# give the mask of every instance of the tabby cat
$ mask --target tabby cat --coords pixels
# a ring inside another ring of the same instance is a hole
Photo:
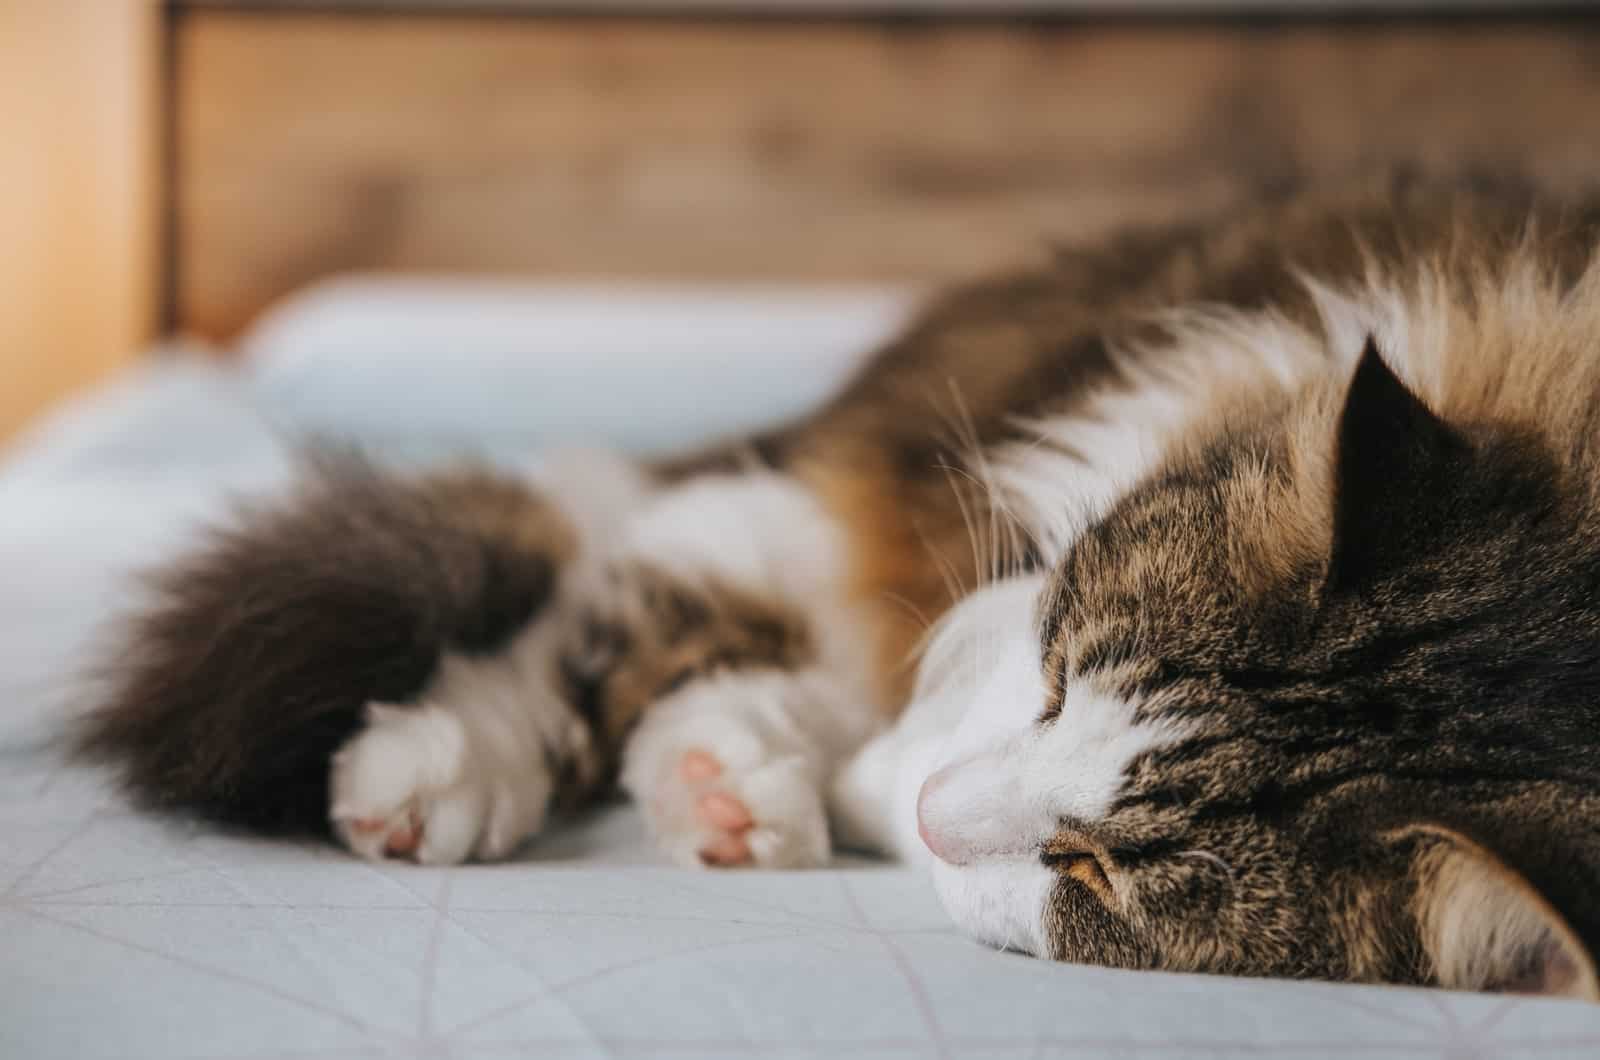
[[[953,293],[934,304],[829,404],[796,424],[697,457],[648,466],[593,455],[551,460],[526,476],[473,470],[406,478],[345,459],[316,460],[293,499],[251,509],[160,577],[160,597],[135,619],[114,688],[83,729],[84,750],[115,762],[143,801],[271,833],[324,830],[360,856],[437,864],[508,857],[556,816],[622,788],[636,800],[663,851],[687,866],[821,865],[839,845],[925,861],[950,915],[978,939],[1045,957],[1134,968],[1376,981],[1600,998],[1600,198],[1551,202],[1513,184],[1388,177],[1274,199],[1202,226],[1135,234]]]

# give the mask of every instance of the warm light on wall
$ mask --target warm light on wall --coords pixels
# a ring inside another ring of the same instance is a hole
[[[0,420],[0,438],[7,436],[46,405],[130,359],[151,334],[156,284],[153,211],[154,200],[156,57],[159,12],[153,0],[0,0],[0,209]]]

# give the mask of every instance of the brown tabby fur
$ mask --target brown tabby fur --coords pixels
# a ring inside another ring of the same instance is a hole
[[[1056,573],[1042,641],[1050,678],[1095,677],[1200,723],[1197,736],[1137,763],[1119,811],[1090,830],[1068,821],[1055,856],[1064,867],[1052,929],[1058,956],[1124,966],[1424,982],[1437,975],[1411,913],[1416,858],[1445,840],[1392,840],[1396,828],[1423,821],[1459,836],[1458,846],[1497,852],[1482,871],[1520,873],[1591,954],[1600,946],[1600,414],[1600,199],[1550,205],[1514,182],[1442,184],[1403,177],[1283,200],[1221,226],[1125,240],[1095,253],[1065,256],[1055,270],[983,284],[949,297],[884,353],[857,385],[804,426],[765,444],[822,493],[856,534],[860,594],[878,603],[886,673],[910,653],[923,621],[941,613],[961,590],[946,575],[971,559],[973,525],[996,526],[1004,517],[956,507],[948,469],[966,453],[1024,436],[1018,415],[1071,412],[1095,385],[1116,385],[1119,368],[1107,349],[1159,349],[1147,311],[1192,301],[1275,311],[1310,327],[1317,317],[1297,271],[1339,288],[1390,270],[1403,281],[1428,264],[1440,281],[1428,304],[1457,338],[1442,364],[1422,371],[1424,404],[1459,430],[1464,451],[1408,476],[1380,451],[1342,470],[1380,482],[1336,481],[1336,424],[1345,395],[1339,377],[1281,407],[1236,407],[1082,541]],[[1339,572],[1337,500],[1379,508],[1412,488],[1438,506],[1392,519],[1352,517],[1345,551],[1361,570]],[[1496,293],[1535,276],[1548,282],[1543,295]],[[1408,517],[1425,524],[1407,544]]]
[[[1469,267],[1472,246],[1492,255],[1510,251],[1530,221],[1554,238],[1546,249],[1569,276],[1586,261],[1600,204],[1546,205],[1530,189],[1504,178],[1445,183],[1406,174],[1366,178],[1336,190],[1287,192],[1225,220],[1171,230],[1127,233],[1104,246],[1063,251],[1050,268],[988,279],[945,296],[875,359],[868,371],[827,408],[798,426],[759,441],[759,449],[810,482],[855,533],[862,597],[877,607],[885,598],[903,602],[881,612],[883,666],[894,678],[890,702],[903,701],[911,675],[906,664],[924,627],[991,571],[974,568],[973,534],[990,534],[984,544],[1006,566],[1027,561],[1027,545],[1007,533],[1003,516],[984,510],[986,498],[963,462],[973,451],[1027,438],[1026,417],[1074,412],[1100,388],[1124,380],[1126,360],[1111,355],[1161,335],[1151,311],[1191,303],[1214,303],[1249,311],[1268,307],[1310,324],[1316,312],[1296,273],[1308,273],[1334,286],[1360,279],[1371,260],[1395,262],[1456,249],[1458,267]]]

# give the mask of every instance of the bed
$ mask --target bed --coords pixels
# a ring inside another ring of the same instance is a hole
[[[509,864],[441,870],[361,862],[326,845],[265,842],[131,810],[98,773],[62,761],[61,720],[85,692],[74,676],[138,586],[128,573],[171,553],[239,494],[270,495],[288,476],[287,441],[307,433],[336,434],[386,460],[419,464],[465,453],[512,467],[535,458],[568,416],[599,424],[636,452],[673,448],[819,401],[917,302],[914,289],[635,289],[352,279],[314,289],[265,316],[226,364],[191,346],[165,350],[36,427],[0,463],[0,928],[0,1056],[21,1060],[101,1057],[128,1060],[409,1057],[964,1057],[1256,1055],[1310,1057],[1594,1056],[1600,1049],[1600,1009],[1587,1005],[1414,990],[1133,973],[1051,964],[982,948],[952,930],[925,880],[909,869],[857,859],[808,873],[690,872],[665,866],[626,807],[613,807],[539,839]],[[657,399],[621,420],[589,401],[598,377],[649,382]],[[739,357],[754,327],[781,323],[783,371]],[[582,378],[552,374],[544,353],[583,350]],[[709,372],[736,400],[707,404],[697,383]],[[679,349],[671,382],[660,376],[659,348]]]
[[[343,1060],[347,1058],[1275,1056],[1338,1057],[1600,1056],[1600,1007],[1425,991],[1140,974],[1049,964],[984,949],[954,932],[919,875],[863,860],[805,873],[692,873],[664,866],[625,807],[607,810],[538,840],[510,864],[442,870],[362,863],[327,846],[268,843],[131,810],[101,775],[63,760],[62,721],[87,696],[83,672],[115,615],[138,595],[134,572],[178,549],[236,497],[283,489],[293,438],[328,434],[408,466],[466,455],[515,467],[576,436],[650,453],[765,424],[822,399],[933,284],[1050,253],[1045,237],[1088,239],[1120,223],[1181,218],[1260,185],[1392,154],[1526,164],[1555,179],[1600,164],[1600,26],[1572,15],[1380,19],[1317,19],[1325,3],[1249,2],[1250,18],[1218,17],[1211,3],[760,0],[577,3],[508,0],[177,0],[134,8],[148,25],[110,94],[117,116],[133,82],[156,88],[139,146],[90,168],[102,181],[46,180],[90,218],[103,200],[128,217],[111,274],[64,257],[40,272],[63,320],[134,297],[123,336],[153,329],[179,336],[58,409],[0,450],[0,1059]],[[0,348],[5,385],[48,376],[53,394],[132,356],[90,335],[86,350]]]

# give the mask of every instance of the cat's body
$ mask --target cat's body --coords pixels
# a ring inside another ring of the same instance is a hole
[[[1516,190],[1397,181],[1278,201],[1214,226],[1137,237],[956,293],[934,306],[832,403],[801,423],[702,457],[642,470],[614,460],[557,461],[524,483],[470,473],[403,482],[349,464],[322,468],[289,506],[259,513],[164,576],[164,599],[138,621],[114,696],[92,719],[86,744],[121,761],[145,799],[268,830],[327,827],[357,853],[441,862],[502,857],[544,827],[548,808],[591,801],[621,780],[667,852],[688,865],[804,867],[844,842],[926,860],[952,916],[979,938],[1046,956],[1146,967],[1414,982],[1597,995],[1593,954],[1600,941],[1600,231],[1600,202],[1549,208]]]

